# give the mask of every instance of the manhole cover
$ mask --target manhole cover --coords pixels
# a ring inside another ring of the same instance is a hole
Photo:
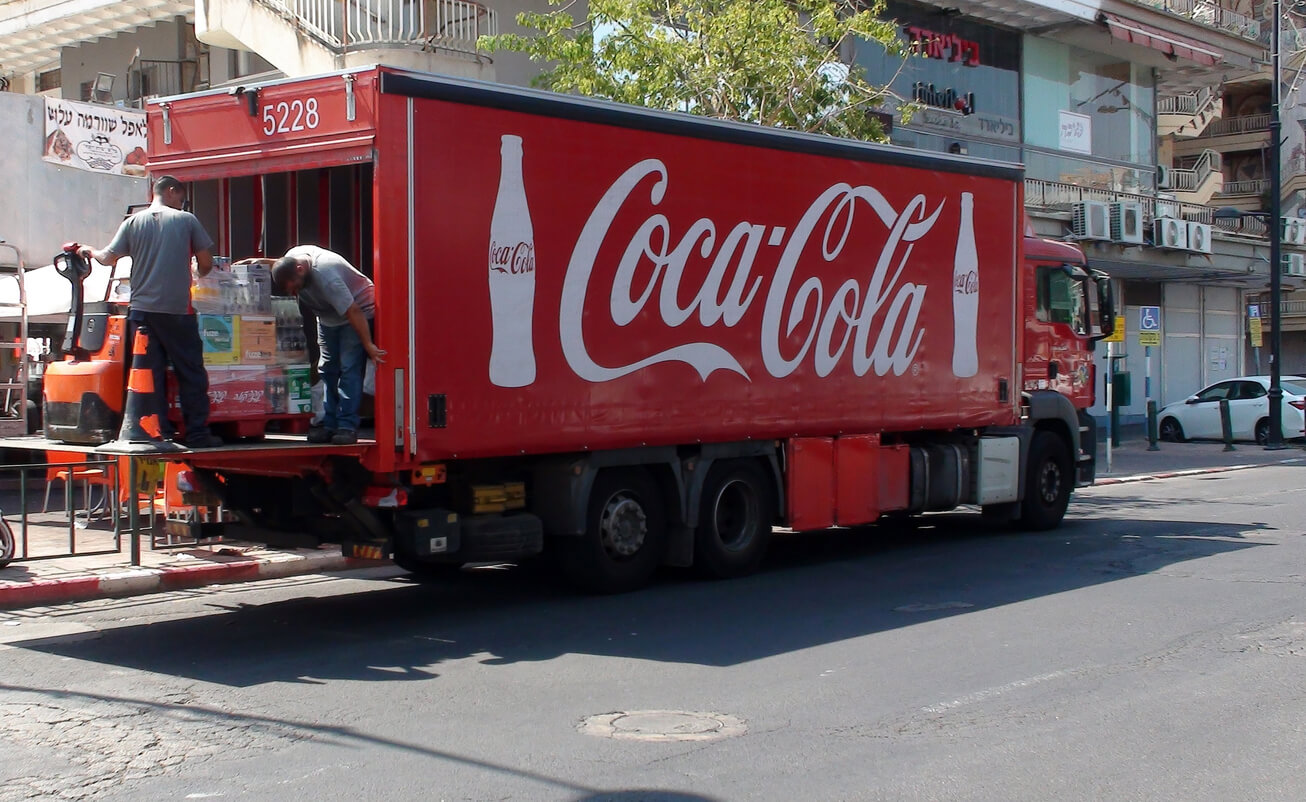
[[[615,739],[657,742],[688,741],[709,741],[738,736],[747,731],[743,719],[728,714],[667,710],[646,710],[608,713],[589,717],[581,722],[579,729],[582,733]]]

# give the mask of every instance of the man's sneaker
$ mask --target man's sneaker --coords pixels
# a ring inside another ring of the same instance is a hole
[[[335,433],[331,438],[330,442],[335,445],[351,445],[356,444],[358,440],[356,432],[349,430],[342,430]]]
[[[333,439],[334,432],[326,427],[315,426],[310,428],[307,437],[308,443],[321,444],[330,443]]]
[[[186,447],[192,449],[215,448],[224,445],[224,441],[221,437],[211,434],[207,434],[196,437],[187,438],[182,442]]]

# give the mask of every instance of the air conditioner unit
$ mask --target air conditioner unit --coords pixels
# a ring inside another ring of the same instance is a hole
[[[1080,239],[1103,240],[1111,240],[1111,231],[1109,209],[1107,202],[1083,201],[1074,204],[1073,209],[1072,227],[1074,235]]]
[[[1213,251],[1211,241],[1212,225],[1198,222],[1189,222],[1187,226],[1188,250],[1200,253],[1209,254]]]
[[[1306,256],[1298,253],[1286,254],[1282,256],[1282,272],[1284,275],[1297,277],[1306,277]]]
[[[1171,168],[1163,165],[1158,165],[1156,169],[1156,188],[1159,190],[1167,190],[1172,188],[1172,177]]]
[[[1158,217],[1153,220],[1153,242],[1156,247],[1170,249],[1187,249],[1188,227],[1186,221],[1169,217]]]
[[[1110,206],[1111,239],[1116,242],[1136,244],[1142,244],[1144,240],[1143,211],[1141,203],[1135,202],[1112,202]]]

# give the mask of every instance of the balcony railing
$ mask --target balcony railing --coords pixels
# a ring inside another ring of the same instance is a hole
[[[1227,117],[1211,123],[1201,135],[1202,138],[1253,133],[1268,133],[1270,122],[1270,113]]]
[[[1255,218],[1247,217],[1231,221],[1214,219],[1214,207],[1147,195],[1112,191],[1059,182],[1025,178],[1025,206],[1043,209],[1070,212],[1074,203],[1082,201],[1098,201],[1102,202],[1131,201],[1141,203],[1146,221],[1161,216],[1211,224],[1227,232],[1262,237],[1267,235],[1268,229],[1265,223]]]
[[[336,49],[360,49],[419,44],[425,49],[477,54],[477,41],[481,35],[497,35],[497,13],[480,3],[459,0],[344,0],[258,0],[263,4],[298,22],[303,29],[329,47]]]
[[[1253,179],[1249,180],[1227,181],[1224,183],[1222,191],[1219,194],[1223,196],[1240,195],[1259,195],[1267,191],[1269,187],[1269,181],[1265,179]]]
[[[1200,156],[1191,167],[1172,169],[1170,173],[1171,190],[1177,192],[1196,192],[1211,174],[1222,171],[1222,154],[1209,148],[1204,150]]]
[[[197,60],[161,60],[135,59],[128,70],[127,103],[141,109],[146,98],[181,94],[193,91],[197,86],[199,75],[199,66]]]
[[[1205,25],[1227,31],[1246,38],[1255,40],[1261,38],[1261,25],[1259,21],[1240,13],[1222,8],[1218,4],[1202,0],[1138,0],[1143,4],[1155,7],[1188,18]]]

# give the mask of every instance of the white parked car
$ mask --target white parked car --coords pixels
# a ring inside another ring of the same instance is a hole
[[[1158,434],[1161,440],[1181,442],[1187,439],[1222,439],[1222,430],[1219,402],[1228,398],[1233,435],[1236,440],[1253,440],[1261,445],[1267,442],[1269,430],[1268,376],[1248,376],[1222,381],[1209,386],[1183,401],[1167,405],[1158,412]],[[1306,378],[1298,376],[1281,376],[1281,386],[1283,390],[1282,425],[1284,440],[1306,436]]]

